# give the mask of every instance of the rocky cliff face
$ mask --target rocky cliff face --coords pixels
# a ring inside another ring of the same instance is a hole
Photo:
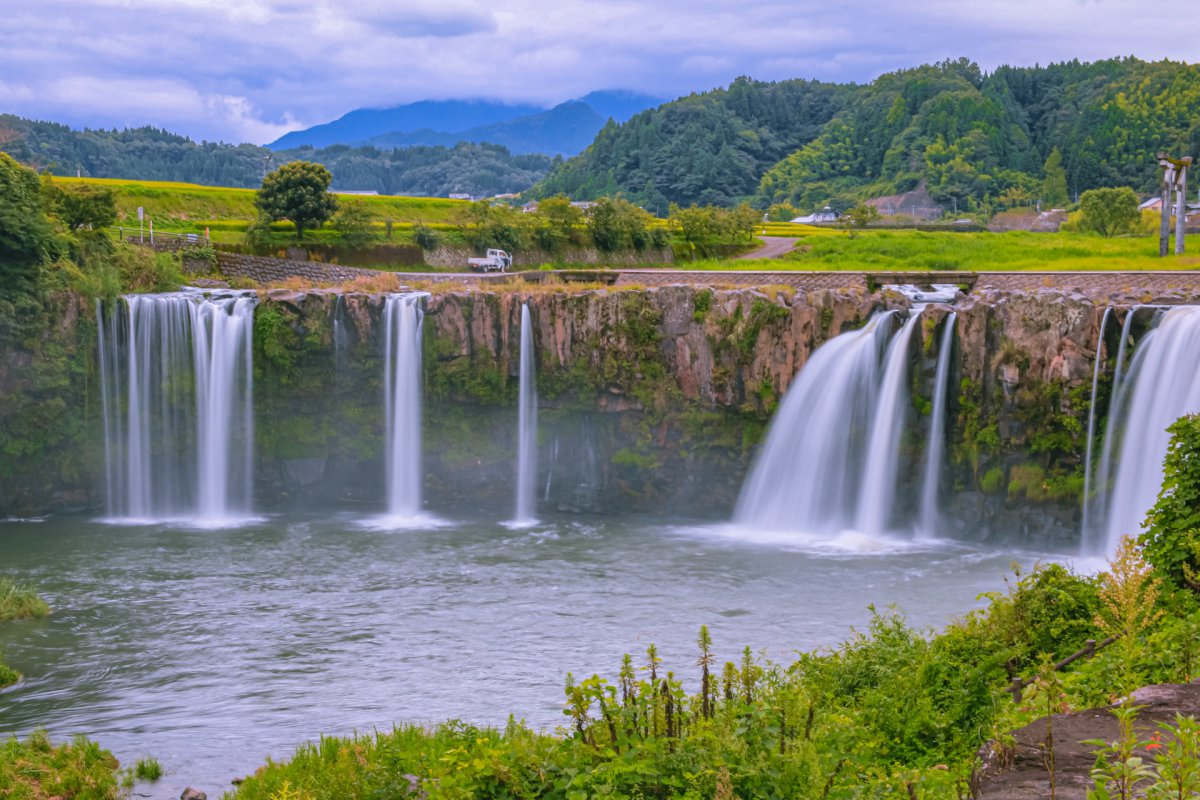
[[[425,384],[424,444],[427,497],[433,507],[477,507],[481,513],[508,513],[512,500],[521,304],[529,303],[537,347],[542,503],[569,510],[652,513],[717,518],[729,515],[752,455],[781,396],[814,349],[832,337],[860,326],[880,308],[908,308],[908,299],[893,293],[666,287],[643,289],[436,292],[426,300],[423,333]],[[960,536],[972,539],[1018,536],[1037,546],[1075,541],[1095,351],[1107,358],[1125,311],[1144,297],[1096,298],[1055,290],[1008,292],[986,290],[926,309],[912,350],[912,424],[904,445],[902,475],[920,475],[942,325],[952,309],[957,314],[943,497]],[[275,290],[262,295],[254,323],[258,493],[260,504],[382,504],[382,296]],[[6,409],[46,402],[61,409],[56,439],[36,445],[39,430],[31,423],[23,438],[14,436],[14,414],[1,412],[10,477],[0,484],[0,514],[97,504],[103,495],[97,411],[82,388],[93,380],[94,325],[85,305],[48,311],[44,326],[54,347],[10,349],[29,369],[0,371],[0,390]],[[1110,303],[1116,312],[1103,342],[1099,322]],[[77,381],[64,380],[52,362],[80,373]],[[1103,411],[1109,390],[1103,379],[1096,399]],[[20,474],[43,476],[37,481],[13,481]]]
[[[537,348],[543,500],[565,509],[647,511],[707,516],[729,513],[752,452],[781,393],[814,348],[830,337],[866,321],[881,299],[860,294],[823,292],[812,295],[667,287],[647,290],[518,293],[458,292],[433,294],[425,303],[424,341],[426,390],[425,461],[430,502],[462,503],[504,511],[511,505],[521,305],[529,303]],[[270,493],[303,495],[293,478],[301,472],[325,492],[366,503],[379,494],[381,340],[382,297],[275,291],[266,296],[256,315],[258,435]]]

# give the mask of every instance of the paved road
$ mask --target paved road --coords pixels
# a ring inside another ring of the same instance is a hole
[[[763,242],[763,246],[755,250],[737,257],[741,259],[766,259],[779,258],[792,250],[798,240],[796,237],[779,237],[761,236],[756,238]]]

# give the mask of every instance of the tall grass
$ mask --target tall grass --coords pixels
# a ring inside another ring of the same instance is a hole
[[[109,752],[83,737],[78,737],[68,743],[55,746],[44,731],[37,731],[23,742],[14,737],[0,743],[0,797],[15,800],[48,800],[52,798],[86,800],[116,800],[124,796],[119,784],[117,759]]]
[[[48,604],[37,595],[31,588],[19,585],[6,578],[0,578],[0,622],[28,618],[41,618],[46,616],[51,612]]]

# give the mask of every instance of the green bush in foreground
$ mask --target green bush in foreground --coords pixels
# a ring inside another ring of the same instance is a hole
[[[9,800],[49,800],[54,797],[63,800],[116,800],[122,796],[117,772],[118,762],[112,754],[83,737],[77,737],[72,742],[55,746],[45,732],[36,732],[23,742],[14,737],[0,743],[0,796]]]
[[[1165,460],[1163,487],[1155,505],[1147,515],[1144,532],[1139,540],[1145,550],[1146,558],[1172,585],[1200,590],[1200,414],[1182,417],[1168,428],[1172,437]]]
[[[29,587],[21,586],[6,578],[0,578],[0,622],[28,618],[41,618],[46,616],[51,612],[48,604],[43,600]]]

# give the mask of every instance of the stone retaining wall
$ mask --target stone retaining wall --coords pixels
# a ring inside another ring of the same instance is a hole
[[[301,261],[249,255],[217,251],[217,262],[220,272],[228,278],[243,277],[263,284],[284,280],[291,277],[299,277],[317,283],[341,283],[361,277],[374,277],[380,275],[380,271],[311,261]]]
[[[1107,295],[1146,291],[1156,293],[1174,290],[1195,291],[1200,289],[1200,271],[1115,271],[1111,272],[1013,272],[975,273],[975,290],[991,289],[1028,291],[1043,288],[1050,288],[1080,292],[1090,295]]]
[[[793,287],[799,289],[846,289],[868,291],[866,275],[862,273],[837,272],[749,271],[705,271],[661,270],[621,270],[615,285],[620,286],[638,286],[702,285],[739,287],[746,287],[772,285]]]

